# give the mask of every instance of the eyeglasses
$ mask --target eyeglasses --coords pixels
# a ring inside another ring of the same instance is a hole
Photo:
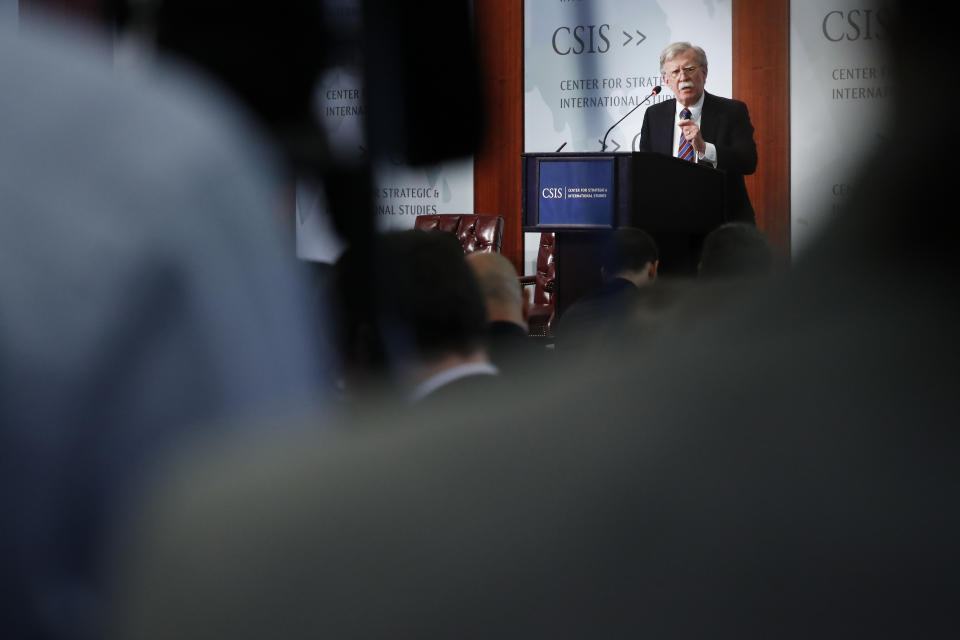
[[[697,65],[693,66],[678,68],[668,72],[671,79],[675,79],[679,77],[681,71],[689,75],[693,74],[700,66]]]

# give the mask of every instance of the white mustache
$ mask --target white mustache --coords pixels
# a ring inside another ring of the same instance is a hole
[[[694,83],[690,81],[683,81],[678,84],[678,89],[692,88],[694,87]]]

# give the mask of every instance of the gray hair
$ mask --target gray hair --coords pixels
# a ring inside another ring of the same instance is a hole
[[[517,272],[509,259],[499,253],[474,252],[466,255],[466,261],[473,271],[485,300],[514,306],[521,310],[524,303],[523,294]]]
[[[695,51],[697,64],[707,70],[708,65],[706,53],[700,46],[694,46],[688,42],[674,42],[665,47],[660,56],[660,70],[662,75],[664,71],[666,63],[670,61],[678,55],[690,50]]]

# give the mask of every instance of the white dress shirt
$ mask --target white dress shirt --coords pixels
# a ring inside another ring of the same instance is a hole
[[[686,108],[691,112],[691,119],[697,126],[701,126],[702,109],[705,95],[704,93],[695,104],[687,108],[678,101],[676,103],[675,122],[673,142],[673,153],[674,157],[679,157],[679,148],[683,138],[679,125],[682,119],[680,115],[681,111]],[[702,155],[696,150],[694,162],[706,161],[716,167],[717,161],[717,153],[715,145],[710,142],[705,142],[706,146],[704,153]]]
[[[435,390],[449,383],[464,377],[475,375],[498,375],[500,369],[488,362],[478,362],[476,363],[468,363],[447,369],[431,377],[416,387],[408,399],[412,403],[420,400]]]

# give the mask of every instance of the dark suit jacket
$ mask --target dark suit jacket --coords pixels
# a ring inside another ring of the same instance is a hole
[[[727,219],[754,223],[754,212],[747,193],[743,176],[754,173],[757,163],[757,151],[753,136],[754,129],[751,123],[746,105],[740,101],[719,97],[705,92],[701,124],[702,138],[716,146],[718,163],[716,168],[726,171]],[[639,147],[640,151],[673,155],[673,141],[676,100],[671,99],[649,107],[645,112]]]
[[[554,329],[558,350],[565,351],[579,350],[590,346],[599,338],[609,336],[611,327],[623,322],[632,312],[643,296],[642,290],[628,280],[621,278],[613,278],[594,293],[577,300],[570,306],[558,320]]]
[[[489,355],[491,362],[500,369],[502,374],[513,372],[521,365],[526,364],[536,365],[542,363],[546,355],[545,340],[529,336],[528,331],[521,326],[511,322],[503,321],[488,322],[487,329]]]

